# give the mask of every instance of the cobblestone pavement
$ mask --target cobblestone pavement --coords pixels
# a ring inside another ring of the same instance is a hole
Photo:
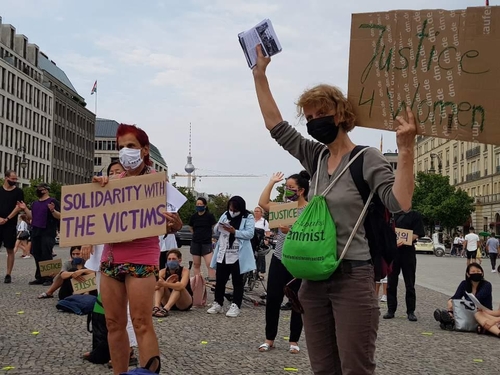
[[[163,374],[283,374],[290,373],[311,374],[304,339],[301,343],[302,351],[298,356],[288,353],[287,341],[283,338],[288,335],[289,312],[283,312],[276,349],[268,353],[258,353],[257,348],[264,338],[264,307],[245,304],[240,317],[236,319],[227,318],[223,315],[208,316],[203,308],[187,312],[175,312],[161,321],[154,319],[162,353]],[[35,297],[47,288],[40,286],[27,286],[34,271],[34,261],[17,258],[12,285],[0,284],[0,373],[29,375],[70,374],[111,374],[107,367],[83,362],[79,356],[91,347],[91,336],[86,330],[86,317],[56,312],[57,299],[39,300]],[[391,321],[381,319],[377,349],[378,374],[439,374],[472,373],[476,375],[498,373],[498,339],[469,333],[442,332],[432,317],[432,311],[437,307],[443,306],[448,296],[418,286],[418,322],[412,323],[405,318],[403,310],[398,311],[398,318]],[[0,276],[3,280],[6,254],[4,250],[0,254]],[[65,260],[68,256],[67,249],[56,249],[57,253]],[[189,259],[188,252],[184,249],[186,264]],[[435,272],[442,272],[437,264]],[[381,306],[381,313],[385,313],[385,306]],[[14,368],[9,370],[1,369],[9,366]],[[256,292],[262,291],[262,285]]]

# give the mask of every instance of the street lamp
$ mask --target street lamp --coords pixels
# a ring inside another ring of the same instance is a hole
[[[430,154],[431,160],[431,167],[429,170],[430,173],[435,173],[434,164],[434,158],[437,158],[438,160],[438,171],[440,175],[442,171],[442,163],[441,159],[438,154],[434,153],[432,153]]]
[[[23,170],[28,166],[28,162],[25,155],[26,150],[27,149],[23,146],[16,150],[15,160],[15,165],[17,168],[18,164]]]

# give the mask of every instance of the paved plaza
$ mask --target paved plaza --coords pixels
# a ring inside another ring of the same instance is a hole
[[[409,322],[404,316],[404,304],[397,313],[398,318],[387,322],[381,318],[377,348],[378,374],[491,374],[498,373],[498,349],[500,342],[497,338],[469,333],[462,333],[441,331],[431,315],[435,307],[444,307],[447,299],[463,276],[465,259],[438,258],[428,255],[418,255],[418,283],[427,287],[439,290],[445,294],[421,286],[417,288],[417,314],[419,321],[415,323]],[[290,312],[283,312],[277,344],[277,348],[267,353],[258,353],[257,348],[264,340],[264,307],[245,304],[241,316],[235,319],[227,318],[223,315],[209,316],[203,308],[187,312],[174,312],[167,318],[154,320],[161,347],[164,374],[311,374],[304,339],[301,343],[302,352],[297,355],[289,354],[286,338]],[[40,286],[28,286],[34,272],[34,260],[17,258],[12,285],[0,284],[0,374],[16,375],[85,374],[99,375],[111,373],[107,366],[90,364],[81,360],[81,354],[91,348],[91,336],[86,329],[86,317],[56,312],[57,299],[39,300],[35,297],[47,288]],[[488,269],[486,277],[493,283],[495,306],[500,302],[500,277],[496,274],[490,274]],[[0,254],[0,275],[3,281],[6,254],[4,249]],[[69,257],[69,250],[57,248],[55,252],[65,260]],[[185,255],[184,264],[189,260],[188,249],[182,248]],[[385,305],[381,304],[381,314],[386,311]],[[260,286],[256,294],[263,292]],[[209,301],[214,298],[209,292]]]

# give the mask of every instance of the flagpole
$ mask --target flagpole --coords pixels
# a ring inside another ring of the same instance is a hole
[[[98,96],[97,89],[94,94],[95,94],[95,115],[97,119],[97,94]]]

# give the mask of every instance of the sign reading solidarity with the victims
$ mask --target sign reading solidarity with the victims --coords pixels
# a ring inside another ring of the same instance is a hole
[[[399,115],[405,115],[405,106],[409,106],[417,118],[418,134],[422,135],[486,143],[500,144],[500,106],[497,101],[500,83],[500,7],[476,7],[457,11],[437,10],[422,10],[418,11],[402,10],[378,13],[356,14],[352,15],[348,97],[354,108],[359,126],[395,131],[399,123],[394,119]]]
[[[68,186],[62,186],[61,218],[60,223],[60,246],[65,247],[87,244],[93,245],[98,244],[123,242],[146,237],[164,234],[166,227],[166,219],[162,214],[166,209],[166,176],[164,172],[113,180],[103,187],[96,183]]]

